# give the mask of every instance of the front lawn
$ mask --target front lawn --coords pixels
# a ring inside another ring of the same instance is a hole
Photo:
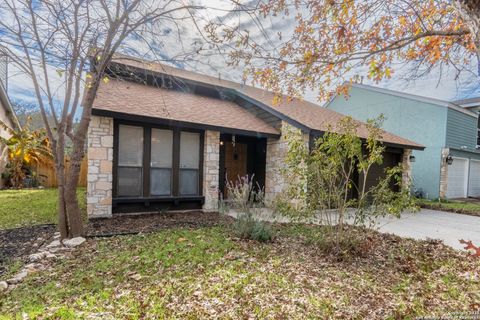
[[[471,201],[453,200],[439,200],[417,199],[420,206],[428,209],[461,213],[473,215],[480,216],[480,200],[476,200],[472,199]]]
[[[5,229],[14,228],[22,226],[29,226],[39,224],[56,223],[57,219],[57,189],[52,188],[50,189],[32,189],[10,190],[0,190],[0,230]],[[81,208],[85,211],[85,188],[79,188],[77,192],[79,199]]]
[[[332,254],[325,248],[325,229],[318,226],[276,226],[277,234],[274,243],[261,243],[233,238],[227,228],[220,225],[195,229],[175,228],[147,234],[89,239],[86,245],[64,259],[53,262],[47,272],[30,275],[27,281],[0,298],[0,312],[6,319],[21,317],[23,312],[30,317],[70,319],[83,318],[120,319],[151,319],[155,318],[198,319],[212,318],[233,319],[308,319],[316,318],[387,319],[411,319],[417,316],[438,316],[453,312],[472,311],[480,300],[480,261],[435,242],[420,242],[353,228],[348,231],[360,238],[349,247],[350,254]]]

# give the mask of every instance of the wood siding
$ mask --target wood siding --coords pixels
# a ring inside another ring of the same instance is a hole
[[[455,110],[449,109],[448,112],[447,117],[446,144],[446,148],[454,148],[463,149],[467,146],[466,150],[472,151],[476,149],[477,130],[477,124],[478,118],[471,116]]]

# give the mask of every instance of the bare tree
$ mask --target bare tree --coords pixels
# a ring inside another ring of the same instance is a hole
[[[12,63],[32,80],[34,88],[34,92],[53,151],[58,179],[58,224],[62,238],[81,236],[84,232],[82,217],[76,195],[76,189],[79,179],[80,165],[85,153],[86,138],[94,99],[101,81],[108,81],[105,71],[114,55],[127,38],[135,35],[141,39],[145,39],[142,33],[150,32],[160,25],[181,19],[192,17],[192,12],[199,8],[179,0],[159,1],[129,0],[0,0],[0,44],[6,47],[5,51]],[[71,141],[72,149],[69,168],[65,167],[65,148],[67,139]],[[78,124],[74,121],[79,116]]]

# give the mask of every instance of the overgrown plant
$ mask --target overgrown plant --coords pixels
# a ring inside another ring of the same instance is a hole
[[[222,200],[221,207],[227,210],[231,208],[236,210],[238,214],[235,223],[231,226],[235,235],[241,238],[254,240],[263,242],[272,240],[273,236],[270,226],[266,223],[255,218],[260,212],[264,205],[264,190],[259,185],[254,183],[254,176],[247,176],[239,177],[234,181],[226,180],[226,187],[228,196],[228,200]]]
[[[372,224],[377,216],[393,215],[398,216],[403,210],[416,210],[416,204],[410,194],[408,185],[402,184],[402,170],[399,166],[387,169],[385,177],[380,179],[375,187],[367,188],[367,183],[369,175],[373,166],[382,164],[385,148],[381,142],[382,132],[380,128],[383,118],[368,121],[366,128],[368,133],[364,139],[359,138],[359,124],[350,117],[345,117],[335,127],[331,127],[324,135],[316,139],[311,150],[304,140],[300,131],[286,128],[287,152],[284,173],[287,184],[283,194],[276,201],[278,211],[294,220],[304,220],[318,219],[321,224],[335,226],[338,240],[343,236],[342,232],[347,218],[351,216],[353,225],[361,225]],[[398,190],[394,191],[391,186],[395,186]]]
[[[4,172],[2,172],[2,177],[7,180],[7,185],[14,188],[20,188],[24,186],[24,181],[33,171],[32,165],[36,163],[41,163],[50,160],[52,157],[51,146],[46,134],[45,130],[30,130],[30,119],[28,119],[22,128],[14,129],[9,128],[4,122],[0,121],[0,126],[11,136],[7,139],[0,136],[0,144],[6,145],[7,151],[8,163]]]

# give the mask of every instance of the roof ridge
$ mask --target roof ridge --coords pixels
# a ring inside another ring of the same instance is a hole
[[[351,86],[358,88],[377,92],[396,96],[401,97],[412,100],[433,104],[440,106],[449,108],[466,114],[477,118],[476,114],[453,102],[424,96],[409,93],[402,91],[394,90],[375,86],[371,85],[356,83],[352,83]]]

